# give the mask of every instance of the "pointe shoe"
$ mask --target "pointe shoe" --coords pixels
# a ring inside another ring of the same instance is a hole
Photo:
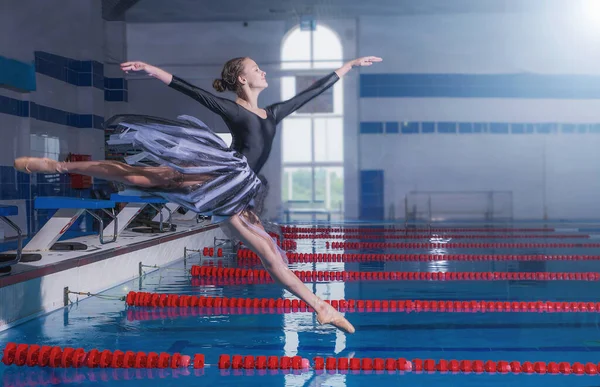
[[[330,305],[326,303],[321,300],[317,300],[317,307],[323,308],[323,305],[326,305],[324,309],[318,312],[317,313],[317,320],[320,325],[330,324],[341,330],[346,331],[344,332],[352,334],[355,332],[355,328],[353,326],[340,312],[336,310]]]
[[[56,173],[64,173],[63,168],[61,168],[61,163],[54,160],[48,158],[26,157],[19,157],[14,162],[14,167],[16,170],[28,173],[45,173],[49,174]]]

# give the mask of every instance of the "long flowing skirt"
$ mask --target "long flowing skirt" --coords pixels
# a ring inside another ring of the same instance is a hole
[[[120,147],[139,150],[126,157],[125,162],[131,165],[142,166],[167,166],[193,180],[195,176],[204,183],[180,188],[164,187],[136,188],[162,197],[171,202],[177,203],[199,214],[226,218],[242,211],[248,206],[261,187],[261,181],[250,168],[245,157],[227,146],[222,139],[200,120],[194,117],[183,115],[174,120],[170,120],[143,115],[116,115],[106,122],[106,127],[117,127],[116,133],[111,135],[107,143],[112,147]]]

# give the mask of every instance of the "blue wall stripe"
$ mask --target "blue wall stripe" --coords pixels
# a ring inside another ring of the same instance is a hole
[[[385,126],[385,133],[395,134],[444,133],[472,134],[477,133],[508,134],[554,134],[558,133],[573,134],[583,134],[587,133],[600,134],[600,123],[588,124],[560,123],[483,123],[461,122],[369,122],[364,122],[360,124],[360,133],[365,134],[382,134]]]
[[[360,174],[360,219],[369,220],[380,220],[384,219],[384,170],[363,170]]]
[[[73,59],[50,53],[41,51],[34,51],[35,63],[35,72],[48,76],[76,86],[85,87],[92,87],[105,91],[105,101],[128,101],[128,82],[123,78],[110,78],[104,76],[104,64],[93,60],[84,61]]]
[[[453,98],[523,98],[534,99],[538,98],[549,99],[600,99],[600,76],[582,75],[513,74],[360,74],[360,96],[364,98],[434,98],[438,97]]]
[[[68,83],[77,86],[91,86],[104,90],[104,65],[96,61],[83,61],[72,59],[46,52],[40,51],[34,51],[36,72]]]
[[[81,114],[73,113],[49,107],[28,101],[23,101],[4,96],[0,96],[0,113],[23,117],[30,117],[38,120],[79,128],[88,128],[103,129],[104,117],[91,114]]]
[[[22,62],[12,59],[0,56],[0,85],[2,85],[25,91],[34,91],[36,88],[35,65]]]
[[[360,125],[360,133],[369,134],[376,134],[383,133],[383,122],[361,122]]]
[[[96,61],[84,61],[72,59],[42,51],[34,51],[34,64],[29,64],[0,56],[0,85],[6,86],[29,92],[36,90],[36,72],[79,87],[93,87],[105,91],[105,101],[128,101],[128,82],[123,78],[109,78],[104,76],[104,65]]]

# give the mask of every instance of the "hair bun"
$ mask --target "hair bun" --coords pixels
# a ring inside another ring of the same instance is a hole
[[[213,88],[218,92],[224,92],[226,89],[225,85],[222,79],[215,79],[213,82]]]

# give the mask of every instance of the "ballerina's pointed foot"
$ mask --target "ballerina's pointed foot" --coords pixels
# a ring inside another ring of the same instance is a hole
[[[63,171],[61,165],[58,161],[47,158],[27,157],[19,157],[14,162],[14,167],[16,170],[28,173],[62,173]]]
[[[343,331],[347,333],[354,334],[355,330],[354,326],[339,312],[329,305],[321,302],[320,303],[327,305],[328,307],[324,309],[317,313],[317,320],[321,325],[330,324]]]

